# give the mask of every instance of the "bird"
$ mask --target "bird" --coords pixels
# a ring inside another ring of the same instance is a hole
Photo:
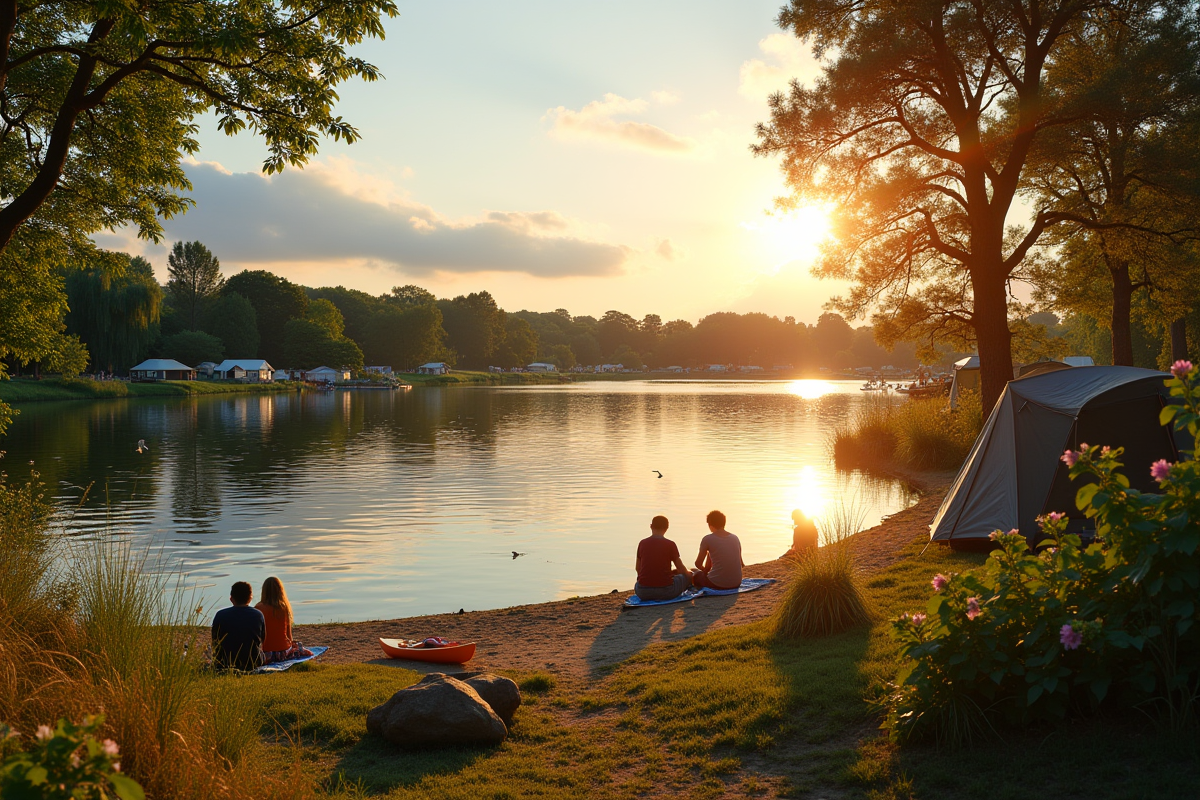
[[[137,446],[135,449],[137,453],[141,454],[150,451],[144,439],[139,439]]]
[[[526,554],[520,553],[516,551],[511,551],[512,555],[512,557],[514,560],[519,557]]]
[[[663,478],[663,473],[662,475],[661,471],[656,470],[652,470],[652,472],[656,473],[656,474],[659,479]]]

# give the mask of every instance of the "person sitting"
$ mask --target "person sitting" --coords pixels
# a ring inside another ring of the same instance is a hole
[[[816,552],[819,546],[819,534],[815,523],[800,510],[796,509],[792,513],[792,519],[794,524],[792,546],[783,557],[799,557]]]
[[[677,597],[691,586],[691,574],[683,564],[677,545],[665,537],[670,521],[664,516],[654,516],[650,525],[651,536],[639,541],[635,566],[638,575],[634,589],[636,595],[643,600],[669,600]]]
[[[264,615],[266,627],[263,647],[265,663],[274,663],[311,656],[312,652],[292,639],[292,628],[293,616],[291,607],[282,583],[278,578],[272,576],[265,579],[261,593],[262,600],[254,607]]]
[[[726,591],[738,588],[741,584],[743,566],[740,541],[737,536],[725,530],[726,516],[717,509],[707,515],[706,520],[710,533],[702,538],[696,563],[697,569],[692,572],[692,583],[697,587]]]
[[[248,582],[239,581],[233,584],[230,594],[231,607],[222,609],[214,615],[212,626],[212,639],[214,667],[221,669],[254,670],[264,663],[262,646],[265,635],[265,618],[258,609],[250,607],[252,588]]]

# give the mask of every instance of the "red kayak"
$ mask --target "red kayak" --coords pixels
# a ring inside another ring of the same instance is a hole
[[[380,638],[379,641],[384,652],[389,658],[405,659],[436,663],[464,664],[474,656],[476,643],[455,643],[440,647],[425,647],[420,640],[388,639]]]

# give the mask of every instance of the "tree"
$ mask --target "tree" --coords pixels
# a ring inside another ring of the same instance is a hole
[[[384,300],[361,291],[348,289],[341,286],[335,287],[324,287],[308,291],[310,301],[318,299],[328,300],[334,304],[343,317],[345,335],[365,348],[368,326],[372,317],[384,307]]]
[[[390,366],[397,370],[408,370],[424,363],[435,360],[443,360],[445,333],[443,329],[441,312],[436,305],[424,304],[403,308],[388,305],[372,317],[368,326],[365,350],[371,364]]]
[[[508,369],[529,364],[537,358],[538,352],[538,337],[526,320],[510,316],[505,321],[505,339],[498,349],[495,359],[495,365]]]
[[[85,344],[76,335],[64,333],[55,338],[48,351],[41,359],[42,365],[47,372],[56,373],[64,377],[76,377],[86,369],[90,359],[90,354]],[[0,432],[4,428],[0,424]]]
[[[626,369],[639,370],[643,369],[644,363],[640,355],[634,351],[627,345],[621,345],[612,355],[613,361],[621,365]]]
[[[309,300],[306,314],[306,318],[320,325],[328,330],[332,338],[339,339],[344,337],[345,324],[341,313],[333,303],[326,299]]]
[[[127,254],[98,252],[86,268],[67,271],[66,287],[70,310],[66,315],[66,331],[78,336],[87,346],[93,367],[97,370],[122,373],[143,360],[148,354],[157,334],[162,304],[162,291],[146,261],[130,259]]]
[[[823,251],[818,274],[854,281],[848,295],[835,299],[835,306],[852,317],[877,307],[877,326],[886,340],[947,335],[972,338],[979,348],[984,408],[991,408],[1012,375],[1011,333],[1008,324],[1008,283],[1029,252],[1047,230],[1067,217],[1056,209],[1037,208],[1027,229],[1006,228],[1015,201],[1028,184],[1021,176],[1031,153],[1049,129],[1064,122],[1045,93],[1045,75],[1069,33],[1085,29],[1106,0],[1015,0],[1006,4],[970,0],[899,3],[888,0],[791,0],[779,14],[779,25],[813,44],[815,53],[830,59],[810,90],[796,83],[770,100],[771,122],[758,125],[757,155],[783,155],[783,169],[792,194],[782,205],[834,203],[836,245]]]
[[[633,348],[639,345],[641,337],[638,322],[630,315],[614,310],[610,310],[605,313],[599,322],[597,336],[601,352],[605,358],[613,358],[616,351],[623,346]]]
[[[190,330],[198,328],[204,303],[218,295],[224,282],[220,272],[219,260],[199,241],[175,243],[168,257],[168,268],[169,276],[167,291],[173,305],[182,312],[184,322]]]
[[[207,361],[219,363],[226,352],[221,339],[199,330],[185,330],[163,339],[160,348],[164,357],[173,359],[192,367]]]
[[[212,302],[205,313],[203,329],[221,341],[225,354],[237,358],[252,358],[257,356],[260,342],[255,311],[253,305],[242,295],[235,292],[226,292]]]
[[[361,369],[364,363],[362,351],[355,343],[344,337],[334,338],[327,328],[316,322],[306,319],[292,319],[285,324],[283,330],[283,361],[289,368],[310,369],[323,365],[339,368]]]
[[[381,298],[386,302],[395,304],[401,307],[407,307],[433,304],[437,302],[436,297],[431,293],[420,287],[411,284],[400,287],[394,287],[390,295],[385,295]]]
[[[269,272],[259,270],[241,272],[226,280],[223,290],[225,294],[236,293],[245,297],[254,308],[259,336],[259,356],[271,363],[288,363],[285,354],[285,327],[289,321],[305,317],[308,300],[303,288]]]
[[[546,357],[552,363],[560,370],[569,370],[576,366],[577,361],[573,352],[569,345],[562,344],[558,344],[551,347]]]
[[[827,359],[835,354],[851,349],[854,339],[854,330],[841,315],[835,313],[827,312],[819,316],[814,333],[814,343],[819,355],[818,359]],[[823,364],[832,365],[823,360]]]
[[[477,369],[486,368],[503,341],[505,333],[505,313],[498,306],[490,293],[484,291],[441,301],[437,303],[442,313],[444,328],[448,336],[449,345],[458,355],[464,366]]]
[[[337,85],[350,78],[377,79],[375,67],[347,53],[345,47],[384,33],[380,17],[397,13],[392,0],[360,0],[322,5],[306,2],[277,3],[264,0],[198,0],[189,4],[160,0],[132,3],[54,1],[45,3],[9,3],[0,17],[0,102],[5,122],[0,128],[0,180],[7,201],[0,210],[0,253],[10,245],[22,225],[29,221],[75,238],[126,223],[137,225],[143,235],[155,237],[161,233],[160,219],[184,211],[187,202],[176,193],[189,187],[179,161],[197,150],[191,121],[198,115],[213,112],[219,128],[230,135],[248,128],[263,137],[269,153],[263,167],[268,173],[305,162],[316,150],[319,135],[353,142],[358,132],[333,111]],[[70,185],[70,193],[56,193],[60,180]]]
[[[1200,106],[1200,45],[1195,11],[1164,13],[1158,0],[1123,0],[1096,16],[1096,24],[1069,33],[1046,83],[1049,94],[1062,98],[1068,123],[1047,132],[1041,147],[1032,152],[1028,167],[1034,194],[1043,205],[1071,216],[1047,242],[1059,247],[1058,257],[1041,261],[1031,273],[1043,301],[1057,308],[1108,317],[1112,336],[1112,364],[1133,365],[1132,312],[1135,293],[1159,289],[1160,328],[1190,313],[1200,280],[1193,278],[1191,287],[1178,285],[1186,274],[1200,275],[1189,251],[1173,240],[1194,228],[1200,201],[1194,150],[1199,140],[1195,119]]]

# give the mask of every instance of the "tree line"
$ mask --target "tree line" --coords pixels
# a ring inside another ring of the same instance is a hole
[[[854,328],[839,315],[826,312],[812,325],[759,313],[714,313],[693,324],[685,320],[664,321],[656,314],[635,318],[615,309],[598,318],[558,309],[552,312],[504,311],[487,291],[440,299],[421,287],[406,284],[380,296],[340,286],[309,288],[266,271],[243,271],[226,278],[215,255],[201,242],[176,242],[168,257],[168,283],[160,287],[149,263],[139,257],[109,252],[90,266],[64,273],[67,298],[66,333],[80,342],[93,370],[121,374],[148,356],[172,358],[189,365],[226,358],[263,358],[276,367],[307,369],[322,365],[360,369],[366,365],[387,365],[400,372],[430,361],[442,361],[465,369],[515,368],[541,359],[565,370],[580,365],[621,364],[628,368],[721,365],[785,366],[801,370],[819,367],[916,366],[915,345],[906,345],[891,353],[878,345],[870,327]]]

